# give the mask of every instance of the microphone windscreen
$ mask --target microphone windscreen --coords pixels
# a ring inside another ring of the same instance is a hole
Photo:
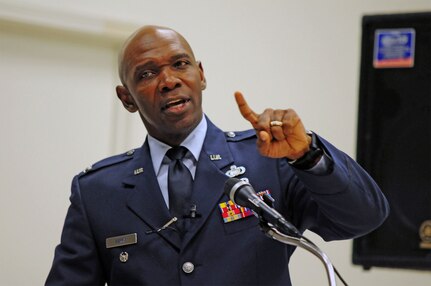
[[[236,184],[242,180],[234,178],[228,178],[225,183],[224,190],[225,194],[230,198],[231,198],[231,191],[235,184]]]

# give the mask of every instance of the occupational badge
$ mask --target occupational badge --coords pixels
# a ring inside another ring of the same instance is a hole
[[[234,178],[232,177],[236,177],[245,173],[246,169],[245,167],[241,166],[237,167],[236,165],[232,165],[231,167],[230,165],[230,170],[228,170],[225,174],[229,177]]]

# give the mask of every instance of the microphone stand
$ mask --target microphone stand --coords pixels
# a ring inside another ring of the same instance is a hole
[[[326,272],[328,280],[330,286],[336,286],[335,274],[334,273],[334,268],[327,255],[322,251],[313,243],[307,239],[303,237],[295,237],[284,234],[277,229],[273,226],[265,221],[262,217],[259,217],[260,221],[260,226],[263,232],[268,236],[282,243],[302,248],[310,252],[321,260],[325,267]]]

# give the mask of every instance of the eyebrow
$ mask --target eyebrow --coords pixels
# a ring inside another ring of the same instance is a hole
[[[149,61],[136,67],[134,73],[133,72],[135,79],[139,73],[143,70],[157,66],[155,62],[156,61],[151,60]],[[182,53],[178,54],[171,56],[170,61],[173,62],[179,59],[185,58],[187,59],[191,59],[191,57],[189,54],[185,53]]]
[[[175,55],[171,57],[171,61],[174,61],[179,59],[184,58],[190,59],[191,58],[189,54],[185,53],[181,53],[176,55]]]

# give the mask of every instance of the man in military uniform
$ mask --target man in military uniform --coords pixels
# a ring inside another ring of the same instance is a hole
[[[118,97],[129,112],[138,112],[148,132],[145,142],[141,148],[102,160],[74,178],[72,185],[71,204],[67,214],[60,244],[56,249],[52,268],[47,279],[46,285],[183,285],[290,285],[288,262],[295,248],[269,239],[260,232],[257,219],[248,211],[234,205],[223,191],[226,180],[231,177],[247,180],[258,191],[267,191],[275,201],[275,208],[302,232],[308,229],[318,234],[325,240],[348,239],[364,234],[378,227],[388,214],[388,204],[375,182],[354,160],[314,133],[307,132],[297,113],[291,109],[268,109],[259,115],[250,108],[241,93],[234,93],[241,115],[253,126],[251,130],[240,132],[222,132],[204,114],[202,108],[202,92],[206,87],[203,65],[197,61],[187,41],[178,33],[168,28],[146,25],[133,34],[126,42],[120,54],[119,71],[122,84],[116,88]]]

